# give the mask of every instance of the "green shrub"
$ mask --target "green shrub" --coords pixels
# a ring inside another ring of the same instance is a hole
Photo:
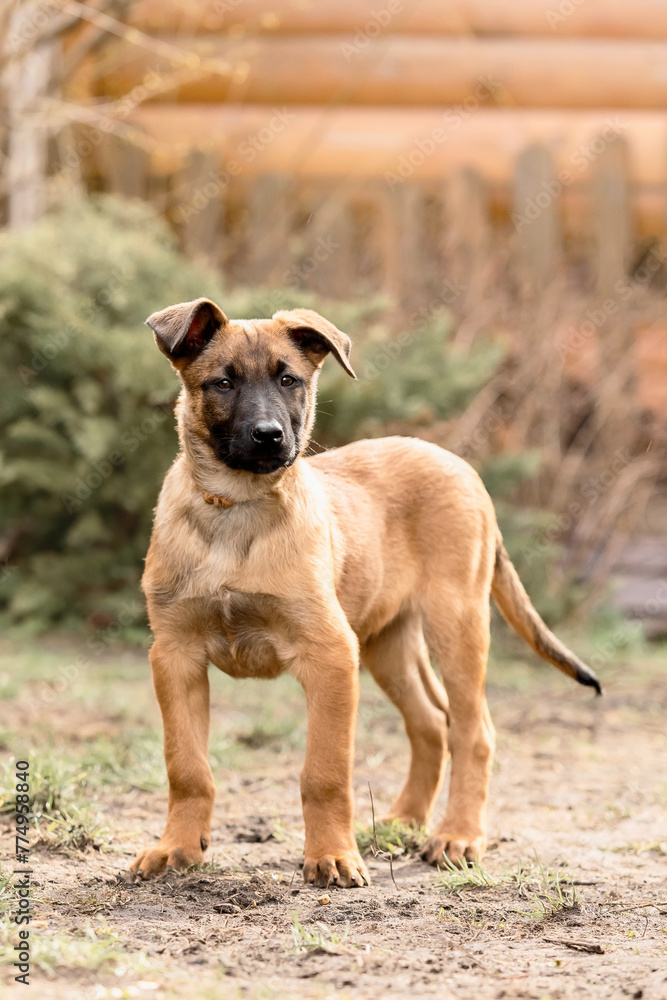
[[[164,225],[142,204],[107,198],[71,202],[27,232],[7,235],[0,247],[0,363],[5,372],[5,391],[0,399],[0,425],[3,440],[0,474],[3,491],[3,534],[11,551],[0,589],[10,619],[40,626],[56,621],[77,622],[87,615],[113,619],[125,601],[134,601],[158,486],[177,448],[171,409],[177,381],[142,324],[149,313],[167,302],[203,294],[219,295],[218,283],[181,259]]]

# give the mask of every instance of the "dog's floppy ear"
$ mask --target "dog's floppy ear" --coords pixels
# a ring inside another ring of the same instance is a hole
[[[303,308],[276,312],[272,318],[284,324],[288,329],[290,337],[315,365],[321,364],[327,353],[331,352],[344,369],[353,378],[357,378],[349,362],[351,342],[348,336],[319,314],[312,310]]]
[[[161,351],[176,365],[191,361],[203,350],[217,331],[228,322],[227,317],[215,303],[205,297],[199,299],[174,305],[150,315],[145,322],[154,332],[156,342]]]

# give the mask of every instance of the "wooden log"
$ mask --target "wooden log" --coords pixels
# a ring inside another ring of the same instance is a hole
[[[129,7],[130,24],[147,32],[207,32],[239,30],[280,34],[301,32],[348,33],[361,38],[392,31],[433,35],[501,36],[511,34],[532,36],[603,37],[667,39],[667,7],[654,0],[636,0],[631,4],[622,4],[615,0],[586,0],[580,3],[546,5],[529,0],[459,0],[455,3],[444,3],[440,0],[422,0],[418,3],[402,2],[392,4],[389,0],[339,0],[335,3],[314,2],[307,4],[293,0],[222,0],[215,4],[202,0],[139,0]]]
[[[189,150],[198,147],[204,136],[220,150],[221,165],[246,175],[289,169],[301,175],[326,176],[339,173],[358,177],[396,174],[396,179],[437,178],[469,165],[491,181],[505,184],[512,175],[517,152],[532,142],[543,142],[552,151],[558,171],[570,170],[569,188],[585,180],[600,146],[593,147],[599,133],[606,125],[624,135],[632,149],[632,178],[636,184],[661,185],[665,173],[664,150],[667,145],[667,121],[663,112],[617,112],[548,110],[479,109],[425,155],[417,145],[445,123],[444,109],[335,108],[295,106],[288,109],[284,130],[279,132],[269,126],[275,112],[267,107],[231,103],[222,105],[194,104],[153,105],[137,107],[127,119],[127,124],[139,124],[151,141],[155,166],[170,173]]]
[[[203,135],[218,140],[221,173],[248,178],[264,172],[288,172],[303,178],[343,176],[361,184],[365,178],[379,178],[386,189],[385,174],[439,182],[466,168],[475,170],[489,187],[489,195],[498,211],[508,208],[515,162],[520,149],[537,141],[549,147],[564,188],[561,199],[567,235],[581,236],[589,229],[585,214],[588,196],[587,183],[591,165],[604,142],[597,135],[611,123],[625,137],[632,154],[630,163],[634,202],[642,235],[665,233],[664,150],[667,146],[667,118],[659,112],[573,112],[480,109],[426,157],[417,143],[433,135],[443,122],[442,109],[381,109],[345,108],[333,110],[296,106],[288,112],[294,115],[281,133],[270,130],[272,109],[234,105],[157,105],[136,108],[126,124],[140,126],[152,148],[152,170],[167,174],[179,169],[186,151],[199,145]]]
[[[494,105],[533,108],[664,108],[667,104],[667,76],[654,69],[667,63],[667,43],[661,42],[569,39],[556,43],[551,39],[442,38],[423,36],[404,36],[371,40],[357,58],[348,57],[346,36],[259,37],[238,41],[215,35],[202,38],[173,37],[168,41],[181,56],[166,60],[159,52],[121,42],[108,43],[103,60],[96,58],[94,68],[95,94],[118,99],[141,86],[152,100],[175,99],[182,102],[219,102],[236,100],[273,105],[344,102],[348,105],[370,104],[381,106],[463,105],[460,111],[451,111],[449,127],[455,131],[479,106]],[[163,78],[159,87],[155,85],[155,76]],[[90,65],[80,72],[90,74]]]
[[[513,209],[512,213],[515,265],[520,282],[530,294],[541,293],[554,278],[562,257],[562,243],[559,218],[559,200],[563,190],[562,184],[558,181],[553,160],[549,152],[543,145],[533,144],[523,151],[517,161],[513,189]]]

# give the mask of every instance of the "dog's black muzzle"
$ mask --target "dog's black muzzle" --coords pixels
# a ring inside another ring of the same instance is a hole
[[[245,426],[238,435],[234,435],[231,440],[221,441],[219,446],[214,445],[218,458],[231,468],[250,472],[256,474],[266,474],[274,472],[293,463],[296,452],[293,436],[290,428],[287,432],[276,419],[262,419]]]

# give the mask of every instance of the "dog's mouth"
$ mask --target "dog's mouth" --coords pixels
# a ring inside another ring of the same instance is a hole
[[[296,451],[288,455],[278,454],[271,455],[253,454],[243,454],[232,450],[226,451],[215,449],[217,458],[228,467],[235,470],[247,472],[258,475],[269,474],[290,466],[294,463],[296,456]]]
[[[293,459],[289,459],[280,457],[264,458],[234,458],[230,456],[225,462],[230,468],[247,471],[259,475],[272,473],[277,471],[282,468],[286,468],[293,463]]]

